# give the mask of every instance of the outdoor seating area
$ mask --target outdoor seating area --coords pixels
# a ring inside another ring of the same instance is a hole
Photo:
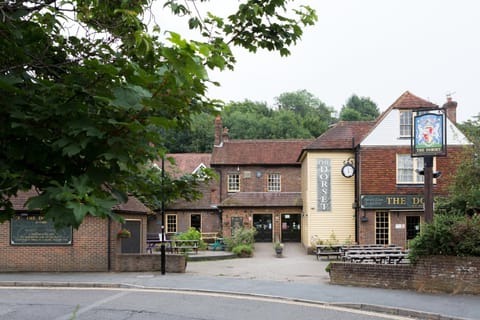
[[[379,245],[374,244],[370,245],[351,245],[347,246],[335,245],[316,245],[316,251],[317,259],[325,255],[328,259],[332,256],[338,259],[341,258],[344,262],[361,263],[394,264],[408,263],[408,251],[403,250],[401,247],[394,245]]]
[[[164,240],[163,242],[165,245],[166,251],[170,253],[184,253],[193,252],[198,255],[199,244],[199,240]],[[146,251],[151,253],[161,246],[162,242],[160,234],[147,234],[147,244]]]

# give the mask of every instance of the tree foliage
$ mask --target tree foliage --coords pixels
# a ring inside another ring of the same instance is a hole
[[[339,116],[340,120],[347,121],[362,121],[375,120],[379,115],[379,110],[375,102],[373,102],[370,98],[366,97],[360,97],[354,94],[350,97],[349,97],[346,103],[342,108]]]
[[[79,226],[86,215],[119,218],[111,212],[112,205],[125,201],[128,191],[143,192],[142,176],[152,162],[168,151],[164,148],[169,133],[189,126],[193,116],[202,112],[211,113],[218,109],[218,102],[207,97],[208,70],[233,68],[235,61],[230,46],[237,45],[254,52],[259,48],[278,51],[283,55],[289,54],[288,46],[296,43],[302,35],[302,28],[316,22],[315,12],[307,6],[287,9],[288,0],[246,0],[240,3],[237,10],[225,19],[210,13],[202,19],[195,10],[190,11],[183,1],[165,1],[164,6],[174,14],[186,18],[190,28],[199,32],[202,39],[189,41],[173,31],[166,34],[165,40],[158,24],[151,32],[142,18],[151,7],[153,1],[41,0],[36,1],[8,0],[0,2],[0,113],[0,209],[0,222],[9,219],[13,213],[11,200],[18,192],[36,188],[40,195],[28,202],[29,209],[39,209],[59,227],[67,225]]]

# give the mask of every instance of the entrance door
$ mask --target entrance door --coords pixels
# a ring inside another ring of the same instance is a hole
[[[282,222],[281,226],[282,238],[282,242],[301,242],[301,231],[300,224],[301,218],[300,214],[282,214]]]
[[[121,253],[141,253],[140,245],[141,225],[140,221],[131,220],[127,220],[121,227],[127,229],[131,232],[131,238],[121,238]]]
[[[258,242],[272,242],[273,237],[272,236],[273,229],[272,220],[272,215],[270,214],[254,214],[253,217],[253,225],[257,232],[255,236],[255,241]]]
[[[419,232],[420,230],[420,216],[407,216],[406,219],[406,239],[408,244],[408,241],[415,238]]]

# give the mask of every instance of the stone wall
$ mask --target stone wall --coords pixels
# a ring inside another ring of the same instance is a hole
[[[334,284],[395,289],[405,289],[436,293],[437,292],[456,294],[480,294],[480,257],[464,257],[432,256],[423,258],[415,265],[394,265],[372,264],[346,263],[332,263],[330,267],[330,282]]]
[[[133,272],[156,271],[161,271],[161,254],[118,254],[116,257],[116,272]],[[185,255],[173,254],[166,254],[166,260],[165,271],[168,273],[185,273],[187,263]]]

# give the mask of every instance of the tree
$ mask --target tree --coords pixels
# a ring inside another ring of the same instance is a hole
[[[111,210],[112,206],[126,200],[128,191],[142,192],[142,180],[151,163],[167,152],[164,146],[167,132],[188,127],[193,115],[203,112],[212,113],[219,108],[219,103],[207,97],[208,69],[233,69],[235,61],[230,46],[241,46],[253,52],[259,48],[279,51],[281,55],[289,55],[288,46],[295,44],[302,35],[302,28],[313,24],[317,18],[313,10],[306,6],[287,10],[287,0],[245,0],[225,19],[209,13],[203,19],[197,15],[197,10],[189,11],[183,1],[166,1],[164,6],[176,15],[185,17],[191,29],[199,32],[203,40],[190,41],[171,31],[164,40],[159,25],[149,32],[142,18],[152,4],[151,0],[129,1],[64,0],[12,1],[0,1],[0,111],[0,209],[0,221],[5,221],[13,215],[11,200],[20,191],[36,188],[40,195],[27,201],[30,209],[39,209],[59,227],[71,225],[78,228],[86,215],[119,219]]]
[[[454,213],[472,215],[480,213],[480,156],[480,114],[475,121],[468,121],[458,125],[473,144],[471,148],[466,149],[462,162],[458,167],[449,191],[449,196],[441,200],[437,206],[439,210]]]
[[[317,137],[323,133],[335,120],[332,116],[334,109],[325,105],[325,104],[312,94],[305,90],[297,90],[299,91],[282,93],[279,97],[276,97],[276,104],[279,110],[288,110],[293,112],[302,118],[302,124],[310,133],[312,137]]]
[[[377,106],[370,98],[366,97],[359,97],[354,94],[347,100],[347,104],[342,107],[339,118],[344,121],[362,121],[375,120],[379,115],[379,110]]]

